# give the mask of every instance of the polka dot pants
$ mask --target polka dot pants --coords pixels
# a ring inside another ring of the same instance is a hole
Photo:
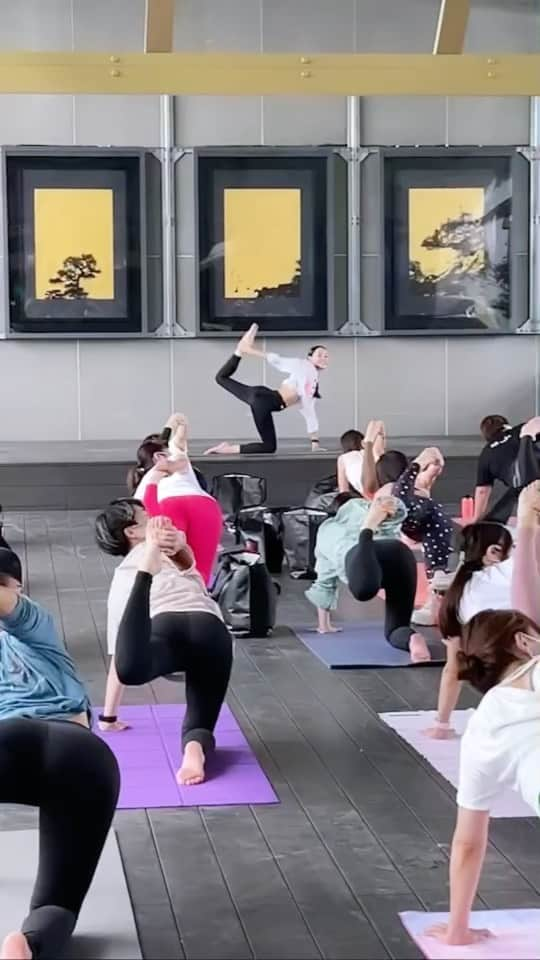
[[[404,501],[408,509],[408,515],[402,526],[403,533],[412,540],[423,544],[427,577],[431,578],[436,570],[446,570],[452,547],[452,539],[453,529],[451,520],[445,512],[440,504],[429,498],[413,495]]]

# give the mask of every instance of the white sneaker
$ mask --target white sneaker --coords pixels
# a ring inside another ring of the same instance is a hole
[[[421,626],[436,626],[438,621],[438,605],[434,597],[430,596],[422,608],[414,611],[411,619],[412,623]]]
[[[451,573],[447,573],[441,570],[437,570],[434,574],[431,584],[432,590],[436,593],[445,593],[451,585],[455,576],[455,571]]]

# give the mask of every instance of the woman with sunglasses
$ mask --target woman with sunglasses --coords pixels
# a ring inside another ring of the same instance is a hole
[[[469,723],[461,744],[457,821],[452,843],[450,867],[450,914],[448,922],[431,928],[427,933],[448,945],[469,945],[483,941],[490,936],[489,931],[470,929],[470,914],[477,891],[487,847],[491,807],[502,791],[511,788],[518,792],[534,814],[540,815],[540,484],[536,480],[520,494],[518,508],[518,534],[514,562],[512,585],[514,609],[497,611],[489,610],[477,613],[463,629],[457,659],[459,679],[467,681],[484,696]]]

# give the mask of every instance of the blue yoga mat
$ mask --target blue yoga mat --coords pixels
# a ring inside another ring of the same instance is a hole
[[[296,635],[321,662],[331,669],[408,667],[412,666],[408,652],[400,650],[390,645],[385,639],[381,622],[358,622],[343,625],[342,633],[320,635],[312,628],[293,628]],[[422,666],[440,665],[446,660],[444,647],[434,630],[422,628],[422,632],[428,641],[433,659]]]

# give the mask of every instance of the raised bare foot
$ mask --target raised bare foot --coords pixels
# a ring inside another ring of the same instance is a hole
[[[227,442],[223,442],[213,447],[208,449],[204,453],[204,455],[222,455],[233,454],[238,452],[236,445],[231,444]]]
[[[130,725],[120,720],[117,720],[113,722],[109,722],[99,721],[98,725],[100,730],[103,732],[122,732],[131,729]]]
[[[259,331],[258,325],[254,323],[242,337],[238,343],[235,352],[241,356],[245,354],[249,354],[253,348],[255,339]]]
[[[411,636],[409,643],[409,650],[412,663],[423,663],[431,661],[432,657],[426,641],[424,637],[420,634],[416,633]]]
[[[15,932],[10,934],[4,939],[0,956],[1,960],[32,960],[32,954],[25,936],[20,932]]]
[[[188,422],[187,417],[183,414],[176,414],[174,427],[172,429],[172,435],[171,439],[178,451],[183,452],[187,452],[188,426]]]
[[[177,773],[176,779],[179,784],[188,786],[202,783],[205,778],[204,770],[205,766],[205,758],[202,746],[198,741],[192,741],[186,744],[184,750],[182,766]]]

